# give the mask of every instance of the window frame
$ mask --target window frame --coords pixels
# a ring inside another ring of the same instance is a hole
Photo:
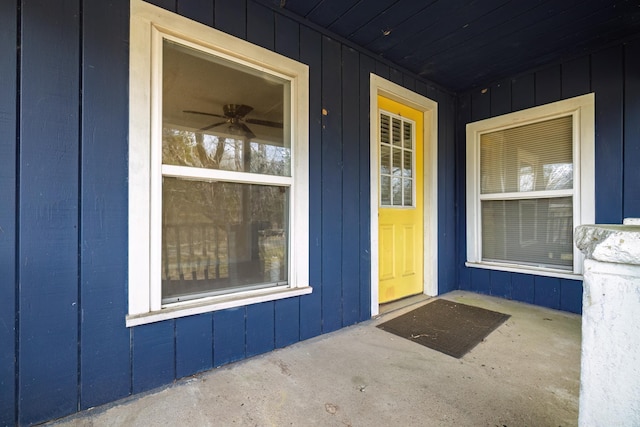
[[[312,293],[309,285],[308,200],[308,131],[309,77],[308,66],[281,55],[139,0],[131,0],[130,35],[129,126],[129,239],[128,313],[125,325],[130,326]],[[173,168],[162,165],[162,90],[161,75],[162,41],[164,37],[279,77],[290,81],[291,111],[286,119],[291,125],[291,178],[245,173],[222,173],[237,182],[263,184],[273,183],[286,184],[290,190],[289,217],[289,286],[283,287],[247,290],[193,300],[161,305],[161,225],[162,175]]]
[[[466,127],[466,215],[467,237],[467,259],[465,265],[471,267],[581,280],[583,271],[583,254],[573,243],[573,266],[571,270],[532,266],[510,262],[491,262],[482,260],[482,232],[480,174],[480,139],[483,134],[566,116],[573,116],[573,152],[574,180],[571,195],[573,199],[573,229],[580,225],[595,223],[595,93],[580,96],[470,123]],[[515,197],[511,200],[524,200],[528,199]]]

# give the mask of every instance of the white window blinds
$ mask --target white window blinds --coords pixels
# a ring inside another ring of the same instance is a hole
[[[572,270],[573,264],[573,176],[574,172],[573,137],[573,115],[552,119],[482,134],[480,138],[480,189],[482,244],[482,261],[504,262]]]

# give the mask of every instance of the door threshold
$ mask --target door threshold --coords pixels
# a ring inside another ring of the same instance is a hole
[[[379,305],[379,315],[387,314],[388,313],[405,308],[424,302],[434,297],[425,294],[420,294],[411,296],[390,302]]]

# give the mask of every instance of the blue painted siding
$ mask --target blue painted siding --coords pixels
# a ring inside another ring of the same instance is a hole
[[[561,279],[552,277],[538,276],[534,276],[534,304],[554,309],[560,309],[560,285]]]
[[[214,0],[214,9],[215,27],[222,31],[242,39],[246,39],[247,15],[247,1],[243,0]]]
[[[623,219],[622,205],[623,201],[623,142],[623,99],[624,95],[623,62],[623,46],[617,46],[597,53],[592,56],[592,89],[596,94],[596,145],[595,149],[596,169],[596,223],[621,223]]]
[[[437,163],[438,197],[437,208],[438,228],[437,232],[438,240],[438,294],[446,293],[459,288],[457,269],[451,257],[455,256],[457,244],[456,231],[456,216],[451,214],[456,211],[456,169],[455,164],[456,160],[455,141],[455,104],[446,101],[448,95],[430,85],[420,84],[419,81],[416,85],[416,92],[438,102],[438,140],[437,153],[438,159]],[[450,254],[445,257],[441,254]],[[428,270],[425,274],[430,274]]]
[[[369,320],[371,316],[371,286],[370,267],[371,263],[370,240],[370,200],[367,196],[370,192],[370,130],[368,118],[370,113],[369,108],[369,76],[375,69],[375,62],[370,56],[360,55],[359,78],[359,167],[359,234],[359,257],[358,261],[360,282],[359,289],[359,316],[359,321]]]
[[[175,320],[137,326],[132,331],[131,347],[132,361],[132,393],[138,393],[152,389],[164,384],[170,383],[175,377]]]
[[[301,339],[311,338],[322,333],[322,294],[323,290],[322,281],[322,226],[321,213],[323,208],[321,191],[322,173],[321,137],[322,131],[322,88],[320,83],[322,74],[322,41],[321,34],[314,30],[302,26],[300,30],[300,61],[309,66],[309,78],[310,82],[309,91],[309,211],[309,279],[314,289],[312,294],[304,296],[300,300],[301,318],[300,316]]]
[[[514,300],[532,304],[534,303],[534,295],[535,289],[534,276],[525,274],[515,273],[511,276],[512,284],[512,297]]]
[[[300,54],[300,25],[291,19],[280,15],[275,15],[275,36],[275,51],[292,59],[299,60]]]
[[[466,171],[462,165],[466,165],[466,147],[460,142],[466,140],[466,132],[465,125],[472,121],[471,116],[471,94],[467,93],[459,96],[457,100],[456,123],[456,175],[457,179],[456,184],[456,196],[457,208],[455,211],[455,215],[457,227],[456,242],[456,256],[459,261],[458,282],[460,290],[471,291],[471,269],[464,268],[464,263],[466,259],[466,200],[465,196],[466,188]]]
[[[264,353],[275,349],[275,337],[274,314],[275,310],[274,306],[275,302],[266,302],[264,303],[252,305],[247,307],[246,318],[246,356],[249,357]]]
[[[117,2],[89,2],[83,6],[82,20],[82,83],[80,161],[80,305],[82,312],[80,323],[80,405],[82,409],[97,406],[127,396],[131,391],[130,331],[122,327],[122,320],[127,311],[127,298],[122,285],[127,279],[127,241],[116,236],[126,235],[128,227],[127,208],[127,140],[128,112],[120,106],[128,104],[128,71],[126,67],[112,67],[112,64],[128,63],[128,14],[125,0]]]
[[[562,279],[560,283],[560,309],[566,311],[577,313],[581,313],[582,307],[582,281],[565,279]]]
[[[322,165],[322,204],[323,212],[342,212],[342,203],[343,161],[342,155],[343,145],[342,136],[341,71],[341,44],[324,35],[322,42],[322,139],[321,147]],[[324,214],[321,219],[322,223],[322,312],[323,318],[322,331],[326,333],[339,329],[342,325],[342,285],[341,281],[342,263],[342,223],[350,219],[337,215]]]
[[[177,0],[177,13],[188,18],[209,26],[213,26],[214,22],[214,2],[207,0]],[[174,10],[173,7],[172,2],[168,2],[169,6],[168,10]]]
[[[76,411],[78,404],[78,312],[79,300],[78,277],[78,244],[79,110],[79,2],[70,0],[53,3],[43,0],[23,4],[21,10],[21,58],[19,139],[19,242],[18,257],[19,273],[18,318],[19,414],[18,421],[23,424],[35,423]],[[56,22],[46,27],[43,22]]]
[[[245,306],[228,310],[215,312],[213,315],[213,364],[216,367],[245,358],[245,349],[246,345],[245,338]]]
[[[458,275],[460,288],[577,313],[582,311],[582,282],[522,274],[494,272],[488,273],[463,266],[466,259],[465,190],[465,125],[470,122],[588,93],[595,92],[596,104],[596,163],[595,167],[596,187],[595,199],[597,223],[620,223],[624,217],[640,217],[640,198],[637,184],[640,180],[640,171],[635,166],[640,159],[640,145],[638,141],[640,110],[640,69],[639,64],[640,42],[636,40],[543,68],[496,83],[484,89],[475,90],[458,96],[456,158],[458,183],[457,187]]]
[[[534,74],[532,73],[516,77],[512,81],[511,86],[512,96],[511,101],[512,107],[511,111],[516,111],[532,107],[535,105],[535,85]]]
[[[212,326],[212,314],[204,314],[199,316],[192,316],[176,319],[175,324],[176,355],[175,353],[176,378],[180,378],[198,373],[212,368],[213,364],[213,355],[211,345],[211,337],[213,333]]]
[[[0,38],[0,107],[0,168],[0,242],[0,326],[0,378],[0,425],[13,425],[16,420],[16,366],[15,362],[16,338],[16,294],[17,284],[16,261],[16,188],[17,172],[16,161],[17,155],[16,132],[17,111],[16,110],[18,77],[17,73],[18,53],[15,48],[19,41],[17,35],[17,2],[0,2],[0,26],[6,36]]]
[[[590,70],[590,56],[584,56],[567,62],[562,65],[561,98],[565,99],[586,94],[590,92],[591,73]]]
[[[300,331],[300,316],[299,299],[287,299],[275,301],[275,347],[278,348],[284,347],[299,341]]]
[[[491,271],[490,282],[490,291],[491,295],[492,295],[508,299],[511,299],[512,292],[511,275],[510,273],[498,271]]]
[[[624,139],[625,143],[624,153],[623,204],[623,217],[640,217],[640,192],[637,187],[640,182],[640,145],[639,141],[640,137],[640,40],[636,40],[626,46],[625,65],[625,96]]]
[[[536,105],[542,105],[557,101],[561,99],[561,68],[559,64],[539,71],[535,73],[535,101]]]
[[[359,286],[350,286],[350,284],[360,283],[359,254],[360,230],[358,226],[360,215],[359,192],[360,160],[359,153],[360,149],[359,138],[360,125],[359,96],[359,53],[349,47],[343,46],[341,51],[342,65],[342,83],[341,87],[343,159],[342,194],[342,210],[344,218],[351,218],[351,221],[342,221],[342,261],[341,272],[343,284],[341,293],[342,303],[342,321],[341,326],[347,326],[358,322],[360,318],[360,291]]]
[[[272,50],[274,50],[275,40],[275,24],[273,11],[257,3],[249,2],[247,5],[247,41],[265,48]]]

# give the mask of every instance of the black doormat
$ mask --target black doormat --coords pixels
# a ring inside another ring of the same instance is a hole
[[[509,315],[442,299],[436,300],[379,325],[378,328],[394,334],[456,358],[460,358],[473,348],[494,330],[510,317]]]

